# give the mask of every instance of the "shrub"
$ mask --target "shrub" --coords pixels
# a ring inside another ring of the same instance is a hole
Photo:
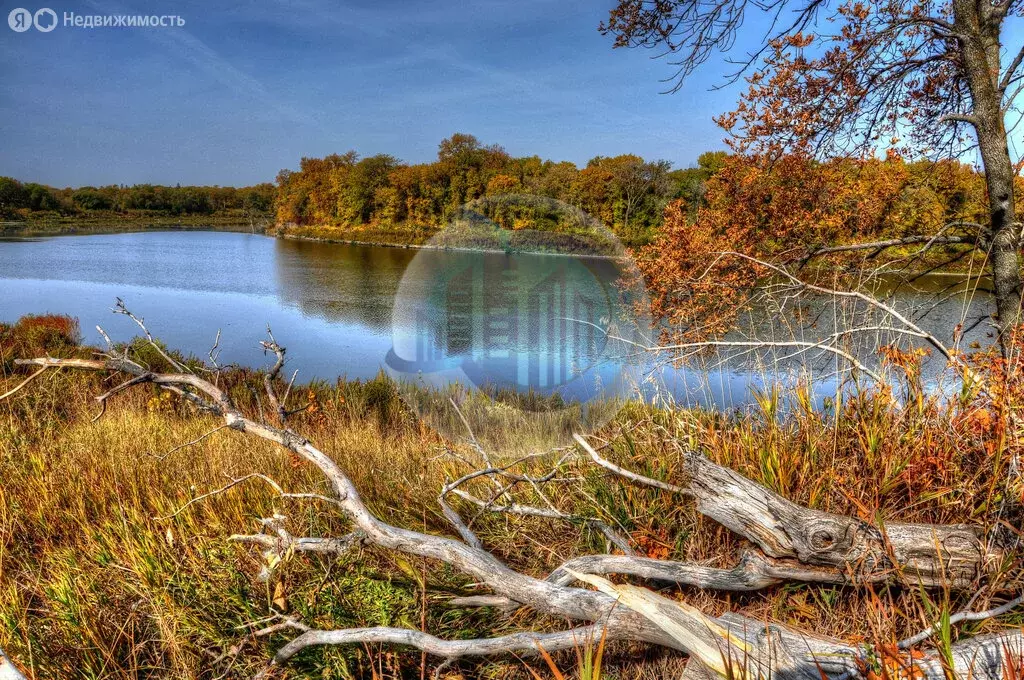
[[[13,355],[15,350],[26,357],[41,354],[59,354],[76,348],[81,341],[80,327],[77,318],[64,315],[45,314],[23,316],[14,325],[0,324],[0,346],[3,355]]]

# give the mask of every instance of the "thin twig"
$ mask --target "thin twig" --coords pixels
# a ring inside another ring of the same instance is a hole
[[[0,396],[0,401],[12,396],[49,368],[48,366],[44,366],[32,374],[22,382],[14,388]]]
[[[159,461],[163,461],[172,454],[181,449],[197,444],[213,434],[229,427],[229,426],[226,424],[219,426],[191,441],[177,446],[171,449],[161,456],[147,453],[147,454]]]
[[[240,484],[253,479],[259,479],[266,482],[280,495],[284,494],[283,489],[272,479],[260,473],[251,473],[240,478],[235,479],[228,477],[233,480],[228,484],[213,491],[203,494],[192,499],[169,515],[154,518],[161,521],[171,519],[177,516],[191,506],[206,499],[223,493]]]
[[[183,365],[171,357],[156,341],[144,323],[143,319],[137,317],[127,309],[122,299],[117,297],[115,306],[112,310],[113,313],[125,315],[134,321],[143,331],[150,345],[175,369],[184,373],[194,373],[189,368]]]
[[[1024,593],[998,607],[978,612],[968,611],[961,611],[949,617],[948,624],[953,625],[963,622],[981,621],[1000,616],[1009,612],[1024,603]],[[943,626],[942,622],[937,622],[932,626],[898,643],[898,649],[907,649],[915,646],[939,632]]]

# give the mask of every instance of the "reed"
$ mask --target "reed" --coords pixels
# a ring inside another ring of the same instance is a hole
[[[290,555],[277,565],[253,548],[227,541],[230,534],[255,532],[257,518],[279,514],[304,535],[340,535],[346,528],[328,504],[281,499],[257,477],[178,512],[190,499],[254,472],[264,473],[289,491],[323,492],[321,477],[284,451],[226,429],[208,434],[220,424],[148,386],[118,394],[98,421],[93,397],[111,386],[100,376],[51,371],[0,404],[0,647],[24,664],[29,678],[251,678],[286,637],[247,637],[245,625],[283,609],[319,626],[392,625],[421,628],[452,639],[516,630],[522,613],[506,618],[491,610],[456,609],[445,605],[451,597],[469,592],[465,578],[437,564],[365,550],[340,559]],[[809,507],[859,515],[867,521],[976,522],[994,518],[1019,528],[1024,489],[1005,480],[1018,448],[1005,416],[1022,391],[1012,380],[996,400],[969,388],[949,403],[927,396],[909,403],[884,390],[859,392],[826,410],[813,410],[806,386],[796,388],[795,407],[780,415],[777,393],[765,392],[751,412],[732,414],[627,403],[601,432],[610,442],[608,454],[653,478],[678,480],[684,450],[698,446],[712,458]],[[461,459],[474,455],[466,441],[447,442],[415,418],[391,383],[382,377],[367,381],[315,382],[297,389],[299,403],[309,403],[291,425],[343,465],[373,510],[389,523],[452,534],[435,500],[444,482],[468,471]],[[760,593],[723,596],[678,587],[668,591],[713,615],[729,608],[841,637],[893,642],[966,605],[955,595],[893,587],[876,589],[785,585]],[[644,488],[626,486],[579,461],[565,467],[566,489],[556,500],[565,511],[599,515],[627,531],[635,545],[652,557],[686,559],[729,567],[739,546],[728,533],[699,517],[685,500]],[[449,677],[554,677],[554,668],[567,677],[652,678],[679,667],[679,659],[631,645],[581,641],[581,649],[523,663],[513,659],[450,666]],[[482,512],[472,526],[486,545],[517,568],[542,575],[569,557],[604,549],[603,538],[583,525]],[[369,648],[320,648],[300,655],[286,672],[294,678],[419,677],[436,665],[418,653]],[[0,329],[0,395],[28,377],[12,366],[14,356],[91,354],[78,345],[75,324],[59,317],[34,317]],[[220,378],[242,409],[259,413],[260,373],[238,369]],[[987,592],[1021,589],[1019,565],[1008,563]],[[530,448],[529,432],[520,434],[518,446]],[[991,356],[977,359],[986,368],[998,362]],[[988,621],[959,629],[971,634]]]

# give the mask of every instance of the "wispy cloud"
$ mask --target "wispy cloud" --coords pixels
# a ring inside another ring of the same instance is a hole
[[[147,30],[142,33],[146,38],[161,46],[179,60],[190,65],[246,100],[274,110],[285,120],[312,128],[333,138],[335,133],[312,116],[292,106],[269,90],[259,79],[239,69],[215,50],[184,28],[175,27],[164,30]],[[87,0],[87,4],[100,13],[117,15],[142,13],[150,11],[97,0]]]

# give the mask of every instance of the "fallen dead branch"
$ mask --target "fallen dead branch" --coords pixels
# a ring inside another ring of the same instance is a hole
[[[840,583],[890,582],[922,587],[976,588],[1005,556],[1001,543],[974,526],[889,523],[880,527],[855,518],[805,508],[692,450],[685,455],[685,481],[675,485],[651,479],[609,461],[583,437],[576,436],[578,446],[595,465],[630,484],[643,484],[694,502],[698,511],[753,544],[734,569],[725,569],[625,555],[595,555],[573,558],[544,579],[514,570],[490,552],[449,507],[463,527],[462,540],[407,529],[384,522],[365,505],[350,478],[331,457],[284,424],[273,426],[244,414],[223,389],[194,373],[155,373],[120,355],[99,359],[63,359],[44,357],[16,361],[21,365],[127,374],[127,385],[151,384],[176,393],[203,411],[221,417],[225,428],[271,442],[311,463],[329,484],[330,495],[287,493],[276,482],[258,473],[230,481],[225,487],[193,499],[181,509],[257,476],[283,497],[324,502],[337,509],[351,527],[340,537],[293,536],[278,517],[263,519],[261,533],[230,537],[272,551],[344,554],[358,546],[433,559],[457,569],[491,593],[453,605],[495,605],[532,610],[567,620],[571,627],[557,632],[528,631],[491,638],[446,641],[422,631],[380,627],[322,631],[295,619],[276,620],[251,635],[294,630],[298,635],[278,650],[271,665],[282,665],[302,650],[321,645],[380,643],[409,646],[445,659],[564,649],[578,646],[581,640],[603,636],[607,641],[637,641],[690,654],[690,675],[844,679],[865,676],[879,651],[864,643],[848,643],[731,613],[716,617],[638,586],[614,584],[596,574],[625,574],[652,582],[673,581],[703,588],[747,591],[785,581]],[[1024,649],[1024,633],[1018,630],[961,641],[944,652],[910,649],[929,635],[908,641],[899,662],[920,678],[1012,679]],[[531,486],[545,499],[542,487],[552,476],[530,476],[491,466],[473,478],[501,478]],[[273,377],[264,384],[282,422],[283,401],[275,393],[285,350],[279,347]],[[513,512],[524,509],[504,499],[499,483],[492,501],[482,501],[490,512]],[[1020,598],[976,616],[996,616],[1020,605]],[[540,516],[562,521],[568,518],[553,505]],[[949,624],[976,619],[964,613]],[[447,485],[447,492],[459,491],[459,484]],[[597,590],[575,586],[582,581]]]

